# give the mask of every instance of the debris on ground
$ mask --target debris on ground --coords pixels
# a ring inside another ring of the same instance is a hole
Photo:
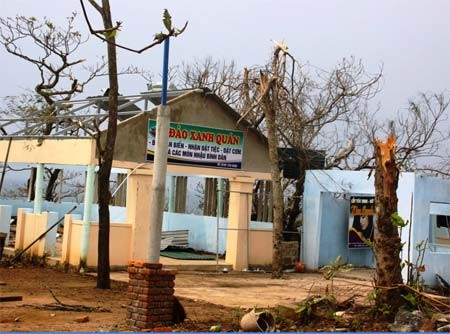
[[[81,316],[83,317],[79,317],[73,320],[76,322],[81,323],[85,323],[89,321],[89,316]]]
[[[419,310],[411,311],[401,309],[396,314],[394,323],[389,326],[390,331],[395,332],[418,332],[422,327],[423,322],[424,318],[424,314]]]

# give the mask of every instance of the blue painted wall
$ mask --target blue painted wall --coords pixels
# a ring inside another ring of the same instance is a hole
[[[340,254],[343,262],[350,263],[357,267],[374,267],[374,256],[371,249],[348,249],[349,212],[350,208],[349,199],[341,195],[336,195],[332,193],[321,192],[321,201],[320,237],[320,245],[327,245],[320,247],[318,265],[320,267],[325,265],[336,259]]]
[[[301,257],[309,270],[315,270],[341,255],[351,263],[362,266],[373,266],[373,256],[370,250],[347,250],[348,207],[344,209],[347,204],[336,198],[348,198],[353,195],[374,196],[374,183],[373,176],[368,178],[368,172],[342,171],[336,170],[326,171],[316,170],[307,172],[305,182],[303,221],[303,237]],[[411,221],[411,243],[408,249],[409,227],[402,229],[401,234],[402,241],[406,242],[401,255],[403,260],[408,259],[409,248],[409,259],[415,261],[419,252],[414,248],[420,241],[430,239],[430,214],[437,214],[450,215],[450,181],[434,177],[416,175],[412,173],[401,173],[397,192],[398,200],[398,212],[401,217]],[[426,271],[422,274],[425,284],[434,286],[436,282],[435,273],[439,274],[450,283],[450,247],[442,246],[437,249],[428,247],[425,253],[424,260]],[[406,269],[402,276],[406,279]]]
[[[364,171],[315,170],[306,172],[303,209],[303,231],[301,247],[301,258],[308,270],[315,270],[328,263],[330,259],[334,260],[339,254],[347,258],[349,262],[354,261],[355,265],[368,266],[373,265],[372,256],[369,249],[349,252],[347,244],[349,200],[351,195],[360,195],[373,196],[374,192],[373,185],[373,175],[368,179],[368,172]],[[331,202],[329,195],[333,196],[338,195],[348,203]],[[336,240],[331,247],[329,241],[324,245],[320,242],[331,238]],[[335,235],[328,235],[328,231],[334,231]]]
[[[415,247],[420,241],[428,239],[430,242],[430,215],[435,214],[450,215],[450,181],[428,176],[421,176],[417,175],[415,179],[414,198],[414,207],[412,225],[412,244],[410,248],[410,258],[414,260],[417,258],[418,252]],[[426,251],[424,257],[425,270],[422,274],[426,284],[433,285],[437,284],[435,274],[439,274],[450,283],[450,247],[443,246],[436,250],[429,246]],[[407,258],[407,252],[404,252],[403,258]]]

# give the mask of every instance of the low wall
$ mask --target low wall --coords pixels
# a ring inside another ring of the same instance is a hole
[[[269,266],[272,262],[272,236],[273,234],[271,230],[265,229],[251,229],[249,236],[249,266],[257,266],[259,265],[264,266]]]
[[[220,217],[219,222],[216,217],[164,212],[164,217],[162,230],[164,231],[189,229],[189,247],[199,250],[215,253],[218,248],[219,254],[224,254],[226,247],[226,237],[227,233],[226,229],[228,220]],[[265,248],[271,248],[272,230],[272,223],[264,222],[258,222],[252,221],[249,228],[256,231],[250,235],[258,235],[264,239],[254,242],[254,247],[258,249],[261,242]],[[217,231],[219,235],[218,241],[219,245],[217,249]],[[270,245],[266,242],[270,238]]]
[[[29,209],[19,209],[17,215],[16,237],[15,248],[17,250],[21,250],[29,246],[33,242],[51,226],[57,222],[58,217],[56,212],[44,212],[40,214],[34,214],[29,212]],[[51,256],[55,256],[56,232],[56,227],[47,233],[46,236],[37,242],[27,250],[25,254],[32,256],[44,257],[44,255]]]
[[[214,253],[216,250],[216,234],[217,230],[216,225],[217,220],[212,217],[207,217],[179,214],[169,214],[165,213],[163,227],[163,231],[185,229],[189,229],[189,246],[197,250],[202,250]],[[111,223],[110,238],[110,266],[126,266],[130,259],[131,231],[131,225],[122,223]],[[64,234],[63,238],[61,262],[76,266],[79,266],[80,256],[82,227],[83,221],[74,219],[70,215],[66,215],[64,225]],[[272,255],[272,230],[259,228],[251,230],[249,237],[250,251],[249,249],[250,264],[255,265],[267,265],[271,263]],[[90,267],[97,267],[97,253],[98,223],[94,221],[91,225],[91,231],[89,237],[89,245],[87,259],[87,265]],[[225,252],[226,230],[220,230],[220,243],[219,252]],[[272,225],[267,223],[252,222],[251,226],[259,226]],[[225,228],[227,222],[225,218],[220,221],[220,227]]]
[[[110,223],[110,266],[126,266],[130,258],[131,225],[122,223]],[[82,232],[83,222],[80,220],[73,220],[70,215],[66,215],[64,225],[64,231],[62,249],[61,262],[71,264],[69,265],[78,266],[80,262]],[[92,222],[89,237],[89,244],[87,258],[87,267],[97,267],[98,253],[97,249],[98,245],[98,233],[99,227],[98,222]]]

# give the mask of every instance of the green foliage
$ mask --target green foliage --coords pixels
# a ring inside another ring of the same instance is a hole
[[[402,228],[406,227],[409,223],[409,221],[407,220],[405,221],[402,217],[397,214],[399,213],[393,213],[391,216],[391,221],[394,226]]]
[[[243,312],[244,312],[242,308],[240,306],[236,306],[238,307],[233,308],[232,313],[233,317],[237,318],[241,318],[243,316]]]
[[[408,303],[409,308],[414,310],[418,308],[419,303],[418,296],[414,293],[409,293],[405,295],[401,295],[401,297],[407,301]]]
[[[211,326],[209,330],[211,332],[221,332],[222,330],[222,326],[220,325],[213,325],[215,326]]]
[[[375,289],[368,294],[367,297],[368,302],[372,305],[372,310],[370,311],[376,314],[389,315],[391,312],[391,308],[389,304],[385,303],[377,303],[377,296],[380,290],[375,288]]]
[[[154,35],[154,40],[158,42],[162,42],[165,39],[170,36],[172,36],[176,37],[184,32],[187,26],[188,22],[186,22],[184,26],[180,29],[173,27],[172,22],[172,18],[168,10],[164,8],[163,15],[163,23],[167,31],[167,33],[165,33],[161,32]]]
[[[168,10],[166,9],[164,9],[163,16],[163,23],[167,30],[170,31],[172,30],[172,18]]]
[[[375,246],[374,242],[369,239],[364,239],[364,242],[370,247],[373,252],[374,249],[374,244]]]
[[[106,39],[110,39],[116,37],[118,29],[113,29],[113,30],[105,32],[103,34],[105,38]]]
[[[333,284],[335,275],[339,272],[347,272],[353,269],[353,268],[352,264],[342,263],[341,264],[342,256],[340,255],[333,261],[332,261],[327,265],[323,266],[320,270],[323,274],[323,277],[327,280],[331,280],[331,294],[333,294]]]
[[[299,315],[300,322],[307,324],[311,319],[314,314],[319,307],[325,306],[334,312],[336,304],[336,298],[332,295],[326,295],[324,296],[319,296],[311,297],[305,300],[297,307],[296,311]]]
[[[353,269],[353,268],[352,264],[342,263],[341,264],[342,256],[340,255],[333,261],[332,261],[327,265],[323,266],[320,270],[323,274],[324,278],[327,280],[331,280],[333,279],[337,272],[347,272]]]
[[[402,269],[406,266],[408,271],[407,280],[407,285],[411,286],[411,287],[420,291],[423,287],[423,280],[421,276],[421,272],[425,272],[426,268],[423,262],[425,252],[427,247],[428,239],[423,240],[416,244],[415,248],[417,252],[417,256],[414,262],[408,260],[404,260],[402,264]]]

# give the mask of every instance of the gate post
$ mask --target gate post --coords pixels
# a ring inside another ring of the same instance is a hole
[[[239,270],[248,269],[248,258],[249,254],[248,233],[252,204],[252,200],[253,186],[255,179],[248,177],[234,177],[229,179],[230,189],[227,233],[226,254],[226,263],[232,264],[234,270]]]

